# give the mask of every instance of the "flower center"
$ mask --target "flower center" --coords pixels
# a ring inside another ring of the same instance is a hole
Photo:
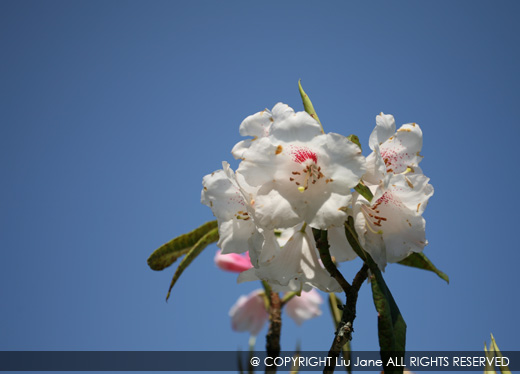
[[[388,173],[400,173],[405,166],[406,159],[409,157],[409,154],[405,152],[403,147],[396,144],[391,148],[381,148],[380,152],[385,164]]]
[[[303,170],[298,167],[298,169],[291,172],[292,176],[288,179],[292,182],[294,182],[300,192],[303,192],[308,189],[309,183],[314,184],[324,176],[321,171],[321,167],[317,165],[318,161],[317,154],[309,148],[300,146],[290,146],[290,154],[293,161],[298,164],[304,166]]]
[[[379,205],[390,202],[393,200],[392,196],[386,192],[370,207],[362,204],[361,210],[366,220],[366,225],[369,230],[375,234],[383,234],[382,226],[382,222],[387,221],[387,218],[383,217],[378,209]]]
[[[316,165],[318,161],[317,158],[317,154],[308,148],[307,147],[295,146],[291,146],[290,149],[291,156],[293,160],[294,161],[301,164],[308,160],[312,160]]]

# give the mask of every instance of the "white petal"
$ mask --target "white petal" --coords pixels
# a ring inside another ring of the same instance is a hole
[[[369,141],[369,146],[373,151],[377,145],[381,145],[395,133],[396,127],[394,117],[391,115],[385,115],[384,113],[380,113],[376,118],[376,126],[370,136]]]
[[[228,163],[223,162],[223,170],[219,170],[203,178],[203,189],[201,195],[201,201],[210,207],[217,218],[219,226],[219,242],[216,244],[222,249],[224,254],[233,252],[237,253],[241,253],[248,250],[248,241],[251,236],[256,230],[255,224],[253,222],[253,211],[249,203],[245,198],[245,191],[241,188],[238,185],[233,172],[230,168]]]
[[[356,186],[366,170],[365,159],[362,155],[359,147],[345,137],[341,135],[333,133],[329,133],[315,137],[310,144],[317,150],[318,156],[318,164],[322,166],[325,177],[333,180],[344,185],[349,189]]]
[[[367,230],[364,236],[364,242],[365,240],[364,248],[371,256],[381,271],[384,271],[387,263],[387,255],[385,243],[382,234],[378,234],[371,231]]]
[[[220,220],[227,220],[233,218],[240,212],[245,212],[248,210],[247,203],[244,199],[242,192],[234,180],[230,179],[228,173],[224,170],[218,170],[210,174],[206,175],[203,179],[203,189],[201,193],[201,202],[211,208],[215,216]]]
[[[346,221],[347,217],[346,208],[350,205],[352,197],[349,190],[334,181],[323,187],[321,191],[308,190],[303,193],[306,197],[305,203],[307,207],[306,211],[303,217],[308,224],[312,227],[322,229],[326,229],[332,226],[340,226]]]
[[[403,259],[413,252],[421,252],[427,243],[425,236],[425,222],[423,218],[415,212],[407,207],[396,195],[387,190],[376,202],[379,217],[383,217],[387,220],[379,221],[383,239],[385,243],[387,262],[397,262]]]
[[[269,110],[266,109],[262,111],[249,116],[241,123],[239,130],[242,136],[264,137],[269,134],[269,129],[273,121],[273,116]]]
[[[242,253],[249,250],[249,240],[256,230],[255,224],[250,220],[245,221],[243,220],[233,218],[226,221],[219,221],[219,239],[217,246],[222,249],[222,254],[235,253]]]
[[[297,200],[290,195],[295,193],[293,187],[278,183],[270,182],[259,188],[254,204],[256,221],[260,227],[269,229],[282,228],[289,228],[294,226],[298,223],[302,221],[301,216],[303,214],[304,204],[301,196],[295,195],[301,199]],[[296,191],[297,195],[300,192]]]
[[[295,281],[301,285],[308,284],[321,289],[326,292],[339,292],[341,289],[335,279],[331,277],[328,273],[321,265],[319,261],[311,229],[308,227],[305,233],[297,231],[284,247],[279,250],[274,257],[267,262],[260,263],[256,273],[260,279],[266,280],[270,283],[282,286],[288,286],[290,282]]]
[[[245,151],[251,146],[253,140],[251,139],[247,139],[237,143],[232,149],[231,153],[235,159],[242,159]]]
[[[386,173],[386,166],[380,153],[379,146],[380,145],[376,145],[374,150],[366,159],[366,172],[363,176],[363,181],[372,184],[379,184],[383,180]]]
[[[250,186],[259,186],[273,180],[278,169],[283,167],[284,163],[287,163],[287,156],[282,155],[283,147],[282,145],[273,143],[272,138],[262,138],[253,142],[253,144],[243,153],[241,162],[237,170],[237,174],[241,174]]]
[[[241,283],[251,281],[256,281],[261,279],[256,275],[256,271],[255,268],[251,268],[251,269],[244,271],[240,273],[237,279],[237,283]]]
[[[346,237],[344,225],[340,227],[330,227],[328,230],[328,240],[330,247],[330,254],[334,257],[337,262],[341,262],[348,261],[355,259],[357,255],[352,248]]]
[[[289,113],[284,111],[285,118],[276,118],[270,130],[270,134],[276,139],[287,143],[297,141],[305,142],[309,141],[316,136],[322,134],[322,130],[321,125],[306,112]]]
[[[429,184],[429,178],[421,174],[407,174],[405,175],[396,175],[388,180],[388,190],[392,192],[408,209],[418,214],[422,214],[427,206],[428,200],[434,193],[433,186]]]
[[[286,104],[279,102],[273,107],[272,112],[274,118],[276,122],[282,121],[291,116],[295,113],[293,109]]]
[[[407,124],[402,126],[396,133],[380,146],[380,151],[387,168],[387,172],[395,173],[396,174],[404,172],[409,167],[415,168],[423,158],[419,153],[422,148],[422,132],[420,128],[417,124]]]

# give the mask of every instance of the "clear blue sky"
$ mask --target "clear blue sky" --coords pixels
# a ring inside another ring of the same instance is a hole
[[[0,6],[0,156],[2,172],[0,202],[0,350],[182,350],[247,348],[247,334],[231,332],[228,310],[240,295],[251,292],[258,284],[235,284],[236,275],[219,271],[212,262],[216,247],[209,246],[181,278],[168,304],[164,300],[174,268],[154,273],[145,264],[150,253],[163,243],[213,218],[211,211],[200,203],[201,177],[221,167],[221,160],[231,160],[230,148],[240,139],[237,126],[247,116],[281,101],[303,111],[296,84],[300,77],[327,131],[359,135],[365,150],[378,112],[393,113],[398,125],[410,122],[420,123],[424,136],[422,167],[436,189],[426,212],[428,241],[425,253],[452,278],[449,285],[430,273],[395,265],[388,266],[385,277],[408,325],[408,350],[480,350],[492,331],[503,350],[519,350],[518,327],[519,201],[517,197],[520,83],[520,3],[515,1],[399,2],[312,1],[254,2],[230,1],[1,1]],[[332,324],[325,308],[323,316],[297,328],[289,318],[283,321],[282,348],[293,349],[299,340],[303,349],[328,349],[332,338]],[[362,287],[352,348],[359,350],[378,350],[376,316],[368,285]],[[341,267],[350,279],[360,265],[359,260]]]

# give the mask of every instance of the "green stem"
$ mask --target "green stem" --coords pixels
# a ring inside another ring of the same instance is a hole
[[[282,307],[294,297],[296,296],[300,296],[301,292],[287,292],[283,297],[281,302],[282,306]]]

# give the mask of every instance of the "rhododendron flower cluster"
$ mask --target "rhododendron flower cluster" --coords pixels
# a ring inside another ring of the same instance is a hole
[[[396,130],[394,117],[382,113],[376,117],[376,126],[369,138],[369,146],[372,152],[365,158],[359,145],[337,133],[325,133],[319,123],[307,112],[296,112],[285,104],[277,103],[272,110],[265,110],[247,117],[240,126],[240,135],[252,137],[237,143],[232,150],[233,156],[241,162],[235,172],[227,162],[223,162],[222,168],[204,177],[201,201],[211,208],[218,221],[219,240],[218,245],[224,254],[249,252],[252,267],[240,274],[239,281],[260,280],[267,282],[275,291],[309,291],[314,287],[327,292],[341,292],[339,284],[325,269],[320,261],[312,229],[327,230],[330,252],[337,262],[353,260],[357,256],[346,238],[344,225],[350,215],[354,218],[356,232],[360,243],[383,271],[388,262],[398,262],[413,252],[421,252],[426,244],[424,219],[422,214],[434,190],[418,166],[422,158],[419,153],[422,147],[422,133],[418,124],[407,124]],[[360,184],[368,187],[373,196],[370,200],[353,189]]]

